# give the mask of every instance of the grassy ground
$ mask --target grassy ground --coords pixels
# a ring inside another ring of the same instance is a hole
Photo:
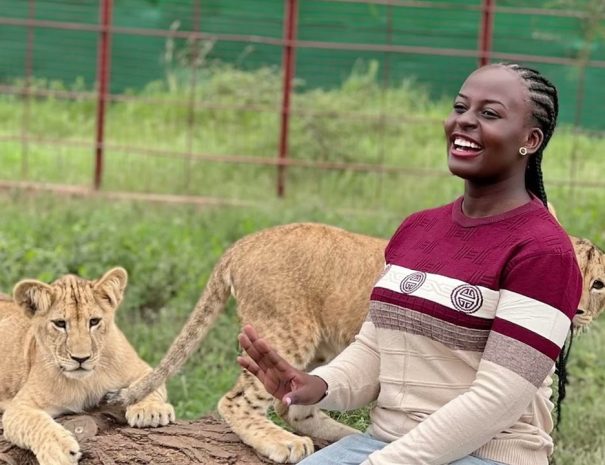
[[[148,99],[115,102],[109,106],[106,129],[107,143],[115,148],[106,150],[104,185],[105,189],[220,196],[263,202],[275,192],[275,168],[248,164],[230,165],[173,156],[151,155],[118,148],[125,146],[184,153],[190,148],[193,152],[217,155],[240,155],[273,160],[277,155],[279,112],[279,74],[267,69],[245,72],[219,67],[202,74],[195,89],[196,102],[205,107],[189,108],[188,99],[192,93],[187,76],[171,79],[172,84],[154,83],[136,96]],[[423,88],[406,81],[383,92],[375,80],[376,68],[370,65],[367,70],[354,73],[340,89],[312,91],[295,95],[290,135],[290,157],[295,160],[380,164],[414,170],[408,174],[370,174],[345,171],[314,172],[302,167],[288,169],[286,189],[290,200],[300,202],[316,201],[323,207],[399,210],[407,205],[414,209],[433,204],[432,195],[419,197],[418,192],[446,192],[447,199],[459,192],[459,184],[445,177],[429,177],[416,174],[430,170],[445,172],[442,121],[451,109],[451,100],[431,101]],[[0,138],[25,132],[31,137],[85,143],[91,146],[53,146],[33,143],[3,142],[0,179],[24,178],[32,180],[90,185],[93,171],[92,145],[95,125],[94,100],[65,101],[54,97],[34,99],[28,107],[19,96],[0,96]],[[601,155],[605,150],[605,140],[573,135],[569,128],[561,127],[553,138],[544,161],[546,179],[552,183],[572,179],[583,182],[602,181]],[[66,89],[63,84],[35,81],[34,90]],[[247,106],[261,111],[241,109]]]
[[[114,265],[126,266],[130,275],[130,284],[125,301],[119,312],[119,323],[141,355],[152,364],[157,363],[184,321],[197,298],[213,265],[227,246],[241,236],[268,226],[295,221],[319,221],[337,225],[359,232],[387,237],[397,225],[401,215],[394,213],[356,215],[274,202],[262,208],[196,209],[189,207],[153,207],[141,204],[119,203],[110,204],[96,201],[26,197],[14,194],[0,196],[3,221],[0,230],[0,259],[4,271],[0,277],[0,290],[7,291],[20,278],[33,276],[47,281],[67,272],[75,272],[92,279]],[[605,400],[605,337],[603,324],[597,322],[588,333],[578,338],[571,363],[571,385],[560,435],[557,459],[559,465],[605,464],[605,410],[597,407]],[[231,306],[220,318],[201,348],[169,385],[170,396],[180,417],[192,418],[213,410],[218,399],[232,384],[237,374],[235,359],[237,351],[236,335],[238,326],[233,307]],[[342,420],[361,427],[368,420],[362,412],[341,416]],[[589,224],[583,215],[574,216],[573,225]]]
[[[145,157],[110,149],[106,165],[105,189],[200,194],[246,199],[257,205],[249,208],[210,209],[27,196],[17,193],[0,194],[0,264],[0,290],[7,292],[23,276],[48,281],[70,271],[93,279],[115,264],[128,268],[131,282],[118,321],[138,351],[151,364],[157,363],[190,312],[213,266],[226,247],[244,235],[269,226],[298,221],[324,222],[371,235],[388,237],[408,213],[450,201],[463,190],[460,181],[453,178],[343,172],[316,173],[300,168],[288,170],[287,199],[279,201],[274,198],[275,169],[217,164],[166,157]],[[444,147],[439,120],[448,112],[448,102],[430,102],[422,91],[406,83],[381,95],[371,73],[354,75],[341,90],[319,91],[297,96],[294,107],[306,111],[321,109],[327,116],[298,116],[293,120],[292,157],[327,161],[343,160],[427,169],[443,169]],[[605,328],[598,321],[590,332],[578,338],[571,364],[571,385],[557,449],[557,465],[605,465],[605,410],[599,407],[605,400]],[[554,180],[568,179],[572,172],[577,180],[594,181],[603,180],[602,157],[605,140],[573,137],[568,129],[561,127],[544,159],[548,193],[569,232],[605,245],[604,189],[558,187]],[[183,372],[170,382],[169,391],[179,416],[191,418],[210,411],[236,378],[237,321],[231,304]],[[227,110],[197,110],[192,145],[194,150],[220,154],[246,153],[255,156],[275,156],[277,114]],[[109,142],[181,151],[187,147],[187,107],[126,102],[112,104],[108,124]],[[1,142],[0,179],[22,179],[25,159],[27,179],[89,185],[92,169],[90,151],[77,148],[61,148],[32,144],[24,151],[20,143]],[[93,105],[87,101],[66,102],[52,98],[34,101],[28,131],[32,136],[74,140],[91,140],[94,126]],[[243,103],[276,107],[274,74],[263,69],[254,74],[225,70],[205,76],[196,93],[202,100],[215,104]],[[0,96],[0,137],[20,133],[24,107],[22,100]],[[158,85],[146,89],[145,96],[161,100],[184,98],[188,89]],[[381,113],[397,116],[387,125],[345,118],[347,112]],[[362,427],[368,418],[360,413],[343,415],[342,420]],[[422,124],[407,124],[404,117],[410,115],[431,120]],[[574,147],[581,156],[573,167],[570,161]]]

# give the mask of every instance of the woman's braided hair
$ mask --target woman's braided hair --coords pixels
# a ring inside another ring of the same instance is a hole
[[[501,63],[501,65],[517,73],[524,81],[528,90],[530,100],[533,106],[532,115],[542,131],[544,136],[541,146],[529,159],[525,178],[526,188],[547,206],[547,198],[543,183],[543,178],[541,165],[543,152],[553,133],[557,122],[558,110],[558,96],[556,87],[536,70],[515,64]],[[560,354],[556,362],[556,372],[558,379],[558,395],[556,403],[557,419],[557,426],[559,425],[562,417],[561,406],[566,394],[567,376],[567,360],[569,356],[573,338],[573,331],[568,341],[563,346]]]
[[[527,87],[529,93],[529,97],[533,106],[532,116],[538,124],[543,133],[544,137],[543,141],[537,152],[530,157],[526,177],[526,187],[546,205],[547,201],[546,193],[544,188],[541,164],[543,152],[549,141],[554,131],[557,122],[558,110],[558,96],[556,87],[536,70],[515,64],[502,64],[507,68],[512,70],[518,74],[524,81]]]

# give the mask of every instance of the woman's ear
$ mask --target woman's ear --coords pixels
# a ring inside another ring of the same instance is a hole
[[[544,140],[544,135],[541,129],[537,127],[532,127],[529,132],[524,145],[529,155],[533,154],[538,151],[542,144]]]
[[[114,310],[118,307],[122,300],[127,283],[128,278],[126,270],[120,267],[116,267],[108,271],[94,284],[93,290],[98,301],[108,306]]]
[[[28,317],[32,317],[36,314],[42,314],[50,309],[52,302],[52,289],[50,285],[36,280],[22,280],[15,285],[13,292],[13,297],[16,303],[22,307]]]

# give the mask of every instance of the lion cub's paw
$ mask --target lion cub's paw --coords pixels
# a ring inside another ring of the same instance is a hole
[[[143,401],[126,408],[126,418],[130,426],[137,427],[152,427],[163,426],[175,421],[175,412],[173,406],[168,403],[153,401]]]
[[[82,455],[79,444],[72,434],[65,430],[64,433],[56,435],[51,439],[45,442],[36,452],[36,457],[40,465],[73,465],[77,464]]]
[[[308,437],[291,435],[292,437],[286,442],[273,442],[266,445],[265,450],[267,457],[276,463],[296,463],[314,452],[314,446],[312,440]]]

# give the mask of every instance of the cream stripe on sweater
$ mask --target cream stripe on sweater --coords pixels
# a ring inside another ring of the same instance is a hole
[[[547,453],[552,452],[552,440],[546,432],[552,428],[549,412],[550,377],[540,390],[518,374],[489,361],[480,361],[480,353],[468,351],[451,351],[439,343],[420,336],[393,330],[376,328],[369,320],[363,326],[355,342],[327,366],[317,368],[312,373],[323,378],[328,383],[328,395],[319,403],[320,407],[332,410],[347,410],[357,408],[377,399],[373,412],[370,433],[378,439],[392,443],[382,450],[373,454],[361,465],[444,465],[472,453],[482,457],[512,465],[547,465]]]

